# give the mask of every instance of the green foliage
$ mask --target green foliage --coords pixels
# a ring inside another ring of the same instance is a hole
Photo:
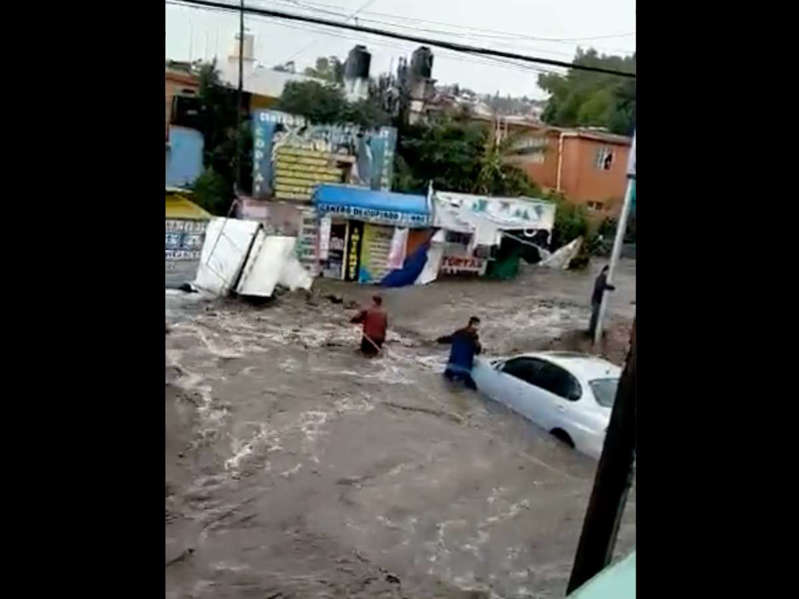
[[[192,188],[194,192],[192,200],[199,205],[212,214],[218,216],[226,216],[229,210],[231,194],[231,187],[229,182],[211,168],[206,168],[202,174],[197,178],[193,184]]]
[[[342,122],[346,109],[347,102],[341,89],[332,85],[324,85],[314,81],[305,81],[301,82],[288,82],[285,87],[277,106],[277,109],[293,114],[304,116],[311,122],[324,124]]]
[[[478,193],[503,196],[540,196],[540,190],[521,169],[507,163],[508,156],[512,154],[512,140],[508,139],[499,144],[495,144],[490,129],[485,124],[454,116],[443,116],[431,119],[428,123],[405,127],[400,132],[395,163],[394,190],[404,192],[424,193],[430,180],[437,189],[469,193]]]
[[[394,190],[404,192],[425,192],[428,182],[432,181],[435,188],[468,193],[473,192],[480,172],[487,132],[483,124],[466,121],[460,121],[448,116],[432,119],[429,123],[409,126],[402,129],[399,135],[395,166],[397,176],[394,182]]]
[[[570,127],[579,126],[596,126],[608,128],[611,132],[627,135],[632,134],[635,122],[635,80],[607,74],[589,72],[570,69],[565,76],[558,74],[540,74],[538,80],[539,86],[551,94],[542,116],[544,121],[553,125]],[[586,66],[594,66],[634,73],[636,68],[635,55],[626,57],[606,55],[599,55],[593,48],[586,51],[578,48],[574,63]]]
[[[242,144],[242,187],[249,190],[252,167],[252,135],[249,124],[246,119],[242,119],[241,127],[237,132],[236,127],[238,104],[237,91],[222,82],[215,62],[201,64],[199,71],[200,129],[204,139],[204,152],[203,161],[206,168],[214,172],[227,186],[227,204],[232,200],[234,184],[236,176],[237,145]]]
[[[557,206],[554,226],[552,236],[551,247],[555,249],[559,248],[569,243],[579,236],[585,238],[589,230],[589,220],[585,207],[580,204],[574,204],[567,201],[564,196],[557,194],[552,194],[545,198],[556,202]]]
[[[334,56],[328,57],[320,57],[316,59],[315,67],[307,67],[304,71],[305,75],[324,80],[334,84],[342,84],[344,76],[344,63]]]
[[[487,134],[480,169],[475,187],[476,192],[490,195],[509,196],[539,196],[541,192],[540,188],[530,180],[521,169],[508,163],[508,158],[518,154],[515,144],[525,133],[519,133],[508,135],[497,143],[494,130],[490,129]]]
[[[289,113],[303,116],[313,123],[328,124],[342,124],[349,123],[358,125],[368,128],[376,128],[390,123],[390,117],[386,114],[375,100],[369,99],[351,103],[347,101],[341,88],[335,85],[324,85],[314,81],[288,82],[277,105],[278,109]]]

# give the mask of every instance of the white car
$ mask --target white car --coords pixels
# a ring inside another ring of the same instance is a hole
[[[479,390],[492,399],[506,405],[579,451],[597,459],[601,453],[621,371],[619,367],[603,359],[585,354],[560,351],[550,351],[523,354],[505,358],[476,358],[472,372],[472,376]]]

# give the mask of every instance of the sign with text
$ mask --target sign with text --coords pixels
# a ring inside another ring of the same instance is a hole
[[[347,183],[377,190],[389,190],[392,184],[394,155],[397,138],[396,128],[388,127],[369,130],[353,125],[311,125],[303,117],[273,110],[256,110],[253,114],[253,195],[257,197],[271,197],[294,200],[309,200],[313,186],[322,183]]]
[[[347,205],[335,204],[317,203],[317,211],[321,214],[328,214],[341,217],[346,219],[365,220],[377,224],[383,224],[387,225],[424,227],[430,225],[430,217],[427,215],[391,210],[382,210],[363,208]]]

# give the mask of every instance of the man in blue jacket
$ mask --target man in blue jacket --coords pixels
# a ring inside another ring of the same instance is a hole
[[[444,375],[450,381],[462,381],[468,388],[477,389],[471,374],[473,365],[474,355],[479,354],[482,348],[479,340],[478,331],[480,321],[479,317],[474,316],[469,319],[467,327],[460,329],[451,335],[438,338],[437,343],[448,343],[452,345],[448,362]]]

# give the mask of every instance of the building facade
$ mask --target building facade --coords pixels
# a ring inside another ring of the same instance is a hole
[[[537,184],[546,190],[562,193],[569,202],[585,205],[589,212],[598,219],[618,216],[622,205],[626,187],[626,167],[632,140],[628,137],[591,129],[572,129],[553,127],[540,123],[519,120],[505,119],[496,124],[502,136],[514,135],[513,150],[507,161],[519,167]]]

